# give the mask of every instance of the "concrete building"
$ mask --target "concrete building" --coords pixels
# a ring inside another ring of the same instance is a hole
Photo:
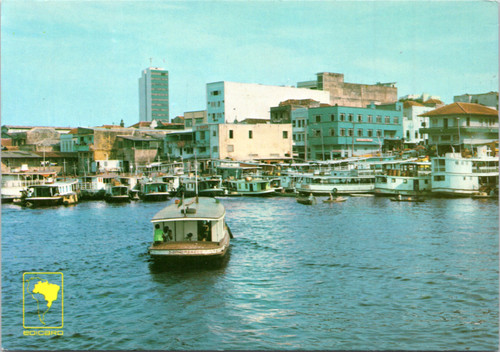
[[[140,121],[151,121],[155,119],[162,120],[169,120],[169,78],[168,71],[162,68],[154,67],[150,67],[143,70],[140,78],[139,79],[139,117]]]
[[[270,107],[277,106],[281,102],[290,99],[312,99],[328,104],[330,100],[330,92],[311,90],[311,89],[280,86],[276,86],[230,82],[218,82],[208,83],[206,87],[207,101],[207,123],[232,123],[239,122],[246,119],[269,119],[270,111]]]
[[[319,107],[322,105],[317,101],[308,99],[306,100],[288,100],[280,103],[278,107],[271,107],[271,123],[275,124],[282,123],[292,123],[293,158],[306,159],[305,150],[305,145],[308,116],[308,108]]]
[[[184,124],[185,128],[191,128],[196,125],[206,124],[207,122],[207,113],[206,109],[201,111],[197,111],[185,112],[184,115]]]
[[[278,160],[289,159],[292,155],[292,131],[291,124],[206,124],[204,125],[196,125],[192,130],[188,130],[170,133],[165,136],[165,149],[171,158],[180,158],[187,159],[194,158],[195,154],[197,159],[201,160],[206,159],[258,160]]]
[[[405,101],[403,104],[403,127],[404,145],[411,148],[417,145],[422,145],[427,144],[428,135],[420,132],[421,128],[429,127],[429,118],[425,116],[420,116],[423,114],[434,109],[434,108],[426,106],[415,101]]]
[[[384,151],[388,151],[400,146],[403,136],[403,129],[402,125],[403,111],[402,103],[395,103],[393,109],[388,108],[383,109],[373,104],[366,108],[338,106],[312,108],[308,110],[308,118],[306,140],[307,160],[325,160],[339,157],[373,155]]]
[[[302,88],[306,88],[316,90],[327,91],[331,94],[329,104],[334,105],[354,107],[364,107],[373,102],[377,104],[395,103],[398,99],[396,83],[377,83],[373,85],[352,83],[344,82],[344,74],[336,73],[323,72],[316,74],[317,78],[316,81],[297,82],[297,87]]]
[[[429,127],[420,129],[420,133],[427,133],[429,137],[428,143],[437,146],[439,155],[463,148],[471,149],[471,146],[492,143],[498,141],[499,125],[499,118],[497,110],[478,104],[457,102],[422,114],[422,116],[430,118],[429,123]]]
[[[479,104],[493,108],[497,110],[499,109],[499,92],[487,92],[489,93],[475,94],[465,94],[457,96],[454,96],[454,102],[462,102]]]

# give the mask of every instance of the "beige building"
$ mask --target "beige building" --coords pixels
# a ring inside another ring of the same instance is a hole
[[[287,159],[292,156],[292,124],[208,124],[206,125],[195,126],[194,132],[194,136],[196,143],[196,153],[199,158],[245,160],[266,160]]]
[[[344,82],[344,74],[336,73],[323,72],[317,74],[317,81],[297,82],[297,88],[306,88],[327,91],[330,93],[330,105],[335,105],[351,107],[360,107],[364,108],[371,103],[382,104],[395,103],[398,99],[395,83],[377,83],[373,85],[352,83]]]
[[[184,124],[185,128],[191,128],[195,125],[207,124],[207,111],[205,110],[200,110],[202,111],[197,111],[185,112],[184,115]]]

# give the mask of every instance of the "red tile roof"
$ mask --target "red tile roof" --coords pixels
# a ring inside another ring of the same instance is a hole
[[[436,109],[425,113],[418,116],[426,116],[430,117],[435,116],[460,115],[471,115],[494,116],[498,116],[498,111],[494,109],[478,104],[470,103],[456,102]]]

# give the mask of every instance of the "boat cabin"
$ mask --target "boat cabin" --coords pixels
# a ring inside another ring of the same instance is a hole
[[[154,244],[169,242],[218,242],[222,241],[225,235],[224,225],[224,219],[225,211],[223,207],[217,200],[210,198],[204,198],[200,197],[197,204],[194,199],[185,201],[185,205],[181,205],[173,204],[158,212],[152,220],[153,228]]]

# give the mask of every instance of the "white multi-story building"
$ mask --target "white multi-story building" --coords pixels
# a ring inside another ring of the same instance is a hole
[[[273,86],[258,84],[251,84],[221,81],[207,84],[207,123],[233,123],[242,121],[246,119],[269,119],[271,107],[277,106],[280,102],[291,99],[313,99],[322,103],[328,104],[330,101],[330,93],[326,91],[308,89],[283,86]]]
[[[434,109],[433,107],[424,106],[423,104],[411,100],[403,102],[403,128],[404,144],[414,146],[420,144],[425,144],[428,137],[428,135],[420,132],[421,128],[429,127],[429,118],[424,116],[419,116],[425,113]]]
[[[168,71],[162,68],[154,67],[150,67],[142,70],[142,75],[139,79],[139,113],[140,121],[169,120],[169,78]]]

